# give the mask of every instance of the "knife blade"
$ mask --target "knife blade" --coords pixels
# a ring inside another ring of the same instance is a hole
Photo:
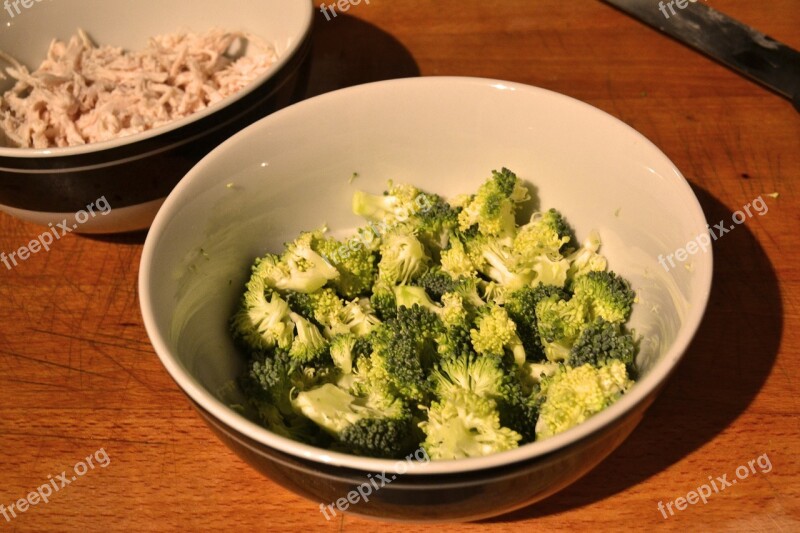
[[[761,84],[792,101],[795,108],[800,112],[800,52],[696,0],[675,0],[655,2],[651,0],[603,0],[646,24],[695,49],[737,72]]]

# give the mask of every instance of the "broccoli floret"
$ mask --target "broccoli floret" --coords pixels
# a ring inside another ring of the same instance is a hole
[[[575,368],[566,366],[550,378],[543,378],[541,394],[545,398],[541,406],[536,427],[536,438],[540,440],[556,435],[573,427],[606,408],[613,403],[633,385],[633,381],[629,378],[624,363],[618,360],[611,360],[597,368],[588,364]]]
[[[405,398],[420,401],[424,400],[428,392],[426,374],[437,357],[437,341],[444,333],[445,329],[440,319],[433,313],[417,304],[410,307],[398,307],[396,317],[380,325],[372,334],[373,355],[373,363],[383,369],[386,377],[398,394]]]
[[[475,265],[472,261],[463,241],[459,238],[454,238],[450,240],[449,247],[441,253],[440,257],[441,269],[442,272],[448,274],[454,279],[463,278],[472,278],[477,277],[478,273]],[[464,238],[470,242],[475,238],[475,234]]]
[[[434,393],[440,398],[448,398],[461,391],[468,391],[485,398],[496,399],[505,397],[508,393],[508,381],[505,368],[499,358],[472,355],[461,356],[442,360],[430,373],[429,378]]]
[[[363,456],[390,459],[398,459],[403,457],[418,446],[414,439],[414,434],[410,415],[402,418],[375,418],[363,419],[344,429],[339,437],[339,443],[350,453]]]
[[[426,270],[430,259],[423,245],[413,233],[406,228],[397,228],[384,236],[383,242],[380,248],[381,259],[378,265],[378,277],[380,281],[390,284],[408,284]]]
[[[331,435],[336,441],[338,447],[350,453],[375,457],[396,458],[408,449],[412,432],[410,414],[401,401],[394,399],[367,397],[357,397],[332,384],[328,383],[312,390],[300,392],[293,401],[294,407],[305,416]]]
[[[339,309],[338,312],[331,316],[329,324],[325,329],[325,333],[329,338],[346,333],[352,333],[359,337],[367,335],[379,325],[380,321],[374,313],[372,307],[366,299],[349,302]]]
[[[370,302],[375,311],[376,315],[383,321],[389,320],[395,317],[397,312],[397,304],[393,284],[384,283],[379,281],[373,287],[373,292],[370,298]]]
[[[591,322],[591,312],[587,301],[580,298],[573,297],[565,301],[560,294],[554,294],[539,301],[536,306],[537,326],[547,359],[551,361],[566,361],[569,356],[570,349],[580,334]]]
[[[339,272],[318,253],[313,248],[313,243],[322,238],[322,230],[304,233],[294,241],[286,244],[286,251],[279,257],[269,254],[261,261],[259,266],[262,270],[266,281],[268,285],[279,290],[291,290],[309,293],[317,291],[330,281],[338,278]]]
[[[449,274],[445,272],[438,265],[430,268],[419,277],[415,282],[416,285],[423,287],[432,298],[436,301],[441,302],[441,297],[446,293],[454,291],[457,285],[455,279]]]
[[[253,273],[246,286],[246,290],[240,308],[231,320],[231,327],[233,336],[252,349],[271,349],[275,347],[286,348],[291,345],[293,338],[293,324],[290,318],[290,309],[289,304],[270,288],[266,284],[263,274],[263,261],[257,261],[253,268]]]
[[[330,343],[330,354],[334,364],[343,374],[350,374],[352,373],[355,356],[354,350],[357,339],[355,335],[348,333],[333,338]]]
[[[480,272],[502,288],[504,292],[513,292],[531,284],[534,279],[535,273],[527,266],[522,263],[513,255],[512,250],[497,239],[479,236],[467,244],[472,261]]]
[[[567,258],[570,263],[570,267],[567,274],[568,280],[568,285],[570,285],[572,280],[593,271],[605,271],[608,265],[605,257],[598,253],[601,243],[599,234],[594,230],[584,241],[579,249],[572,253]]]
[[[515,219],[515,212],[516,204],[521,203],[529,199],[528,191],[514,173],[504,167],[501,172],[493,171],[493,176],[482,185],[474,196],[467,200],[458,216],[460,230],[465,231],[477,224],[480,233],[486,236],[491,236],[507,240],[509,244],[513,238],[516,228]]]
[[[376,256],[373,251],[365,247],[363,240],[352,239],[346,244],[331,238],[314,240],[313,248],[325,258],[340,274],[330,282],[345,299],[351,299],[368,294],[374,282],[376,274]]]
[[[625,364],[629,374],[633,375],[636,347],[632,335],[623,331],[622,326],[618,323],[608,322],[602,318],[598,318],[584,330],[571,349],[569,360],[569,364],[574,367],[578,367],[587,364],[598,366],[607,360],[614,359],[621,361]]]
[[[544,348],[540,338],[536,313],[536,306],[541,300],[555,296],[560,300],[569,298],[567,294],[559,287],[546,285],[539,285],[535,287],[525,287],[508,295],[506,299],[505,308],[509,316],[515,323],[517,327],[517,333],[521,340],[528,360],[536,361],[545,359]]]
[[[514,360],[518,366],[522,366],[526,359],[524,347],[516,331],[516,325],[511,319],[505,309],[497,305],[490,305],[476,320],[476,329],[470,330],[473,346],[476,352],[482,355],[502,358],[508,350],[513,356]]]
[[[513,247],[515,254],[521,257],[525,257],[531,260],[537,256],[545,254],[551,257],[561,258],[561,254],[572,240],[573,232],[560,213],[553,208],[543,213],[535,213],[529,223],[519,228],[515,238]]]
[[[626,322],[630,316],[635,298],[635,294],[626,280],[609,271],[594,271],[576,278],[573,285],[574,298],[584,301],[588,304],[593,317],[599,317],[611,322]]]
[[[328,288],[324,288],[312,293],[306,293],[294,291],[285,291],[286,300],[293,311],[307,319],[312,320],[316,323],[323,326],[329,326],[334,318],[341,310],[344,304],[333,289]]]
[[[307,319],[296,313],[290,313],[290,318],[294,322],[296,330],[296,334],[289,350],[289,355],[300,363],[308,363],[323,358],[328,351],[329,345],[317,327]]]
[[[450,206],[444,199],[437,195],[423,193],[415,199],[417,204],[422,204],[411,223],[416,228],[418,236],[428,249],[432,251],[438,256],[441,251],[448,247],[452,232],[458,225],[458,219],[459,211]]]
[[[423,447],[433,460],[449,460],[488,455],[517,448],[522,436],[511,429],[501,426],[499,413],[495,401],[464,390],[457,391],[445,398],[435,401],[427,408],[428,416],[427,420],[419,424],[426,436]]]
[[[384,222],[392,225],[406,222],[412,216],[421,210],[430,200],[428,195],[423,193],[417,188],[411,185],[403,184],[395,184],[390,181],[387,189],[383,195],[374,195],[359,191],[355,192],[352,201],[352,209],[354,214],[361,216],[372,222]]]

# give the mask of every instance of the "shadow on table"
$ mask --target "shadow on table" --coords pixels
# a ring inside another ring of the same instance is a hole
[[[749,229],[748,220],[715,242],[714,281],[707,311],[699,330],[685,357],[661,394],[632,435],[598,467],[568,488],[537,504],[488,521],[493,522],[510,522],[555,514],[595,503],[642,482],[672,465],[713,439],[744,412],[762,387],[773,366],[779,348],[782,331],[782,306],[777,278],[768,257]],[[732,212],[704,190],[694,186],[695,191],[711,224],[724,220],[730,226]],[[767,450],[742,448],[739,456],[730,458],[730,467],[742,464]],[[725,473],[702,470],[693,476],[700,482],[709,475]],[[654,494],[653,513],[657,513]],[[675,495],[665,494],[666,499]]]
[[[310,97],[338,89],[360,84],[391,79],[420,76],[419,67],[405,46],[392,36],[375,26],[347,15],[341,14],[328,22],[318,10],[316,14],[308,89],[304,97]]]

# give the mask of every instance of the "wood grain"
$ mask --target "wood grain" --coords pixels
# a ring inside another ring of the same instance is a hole
[[[0,514],[0,528],[22,531],[207,531],[233,528],[243,531],[372,531],[376,528],[407,531],[638,530],[654,527],[681,530],[800,531],[799,487],[800,407],[797,384],[800,379],[800,223],[800,117],[787,102],[597,1],[515,0],[371,0],[328,22],[318,14],[309,95],[368,81],[413,75],[466,75],[506,79],[540,86],[581,99],[623,120],[651,139],[679,166],[695,188],[711,223],[718,221],[767,192],[768,214],[754,217],[715,244],[715,284],[707,316],[685,360],[633,436],[587,477],[541,504],[481,524],[425,526],[381,525],[350,516],[326,523],[316,504],[292,495],[255,473],[219,442],[203,424],[161,366],[146,337],[138,307],[136,278],[144,234],[99,239],[70,235],[11,270],[0,265],[0,502],[7,506],[102,447],[111,464],[91,470],[51,498],[8,522]],[[720,0],[712,5],[799,49],[800,5],[796,0]],[[736,468],[766,453],[773,470],[756,474],[665,520],[656,505],[685,495],[714,476],[733,477]],[[0,251],[14,251],[41,233],[39,228],[0,214]]]

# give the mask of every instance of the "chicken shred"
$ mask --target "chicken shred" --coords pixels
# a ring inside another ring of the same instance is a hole
[[[33,73],[1,51],[0,58],[13,65],[5,70],[17,83],[0,98],[0,136],[5,135],[4,144],[15,147],[40,149],[81,145],[113,139],[146,131],[198,112],[241,90],[270,68],[278,58],[274,48],[250,34],[213,29],[201,34],[184,32],[152,37],[143,51],[129,52],[113,46],[96,47],[82,29],[67,42],[53,40],[44,61]]]

